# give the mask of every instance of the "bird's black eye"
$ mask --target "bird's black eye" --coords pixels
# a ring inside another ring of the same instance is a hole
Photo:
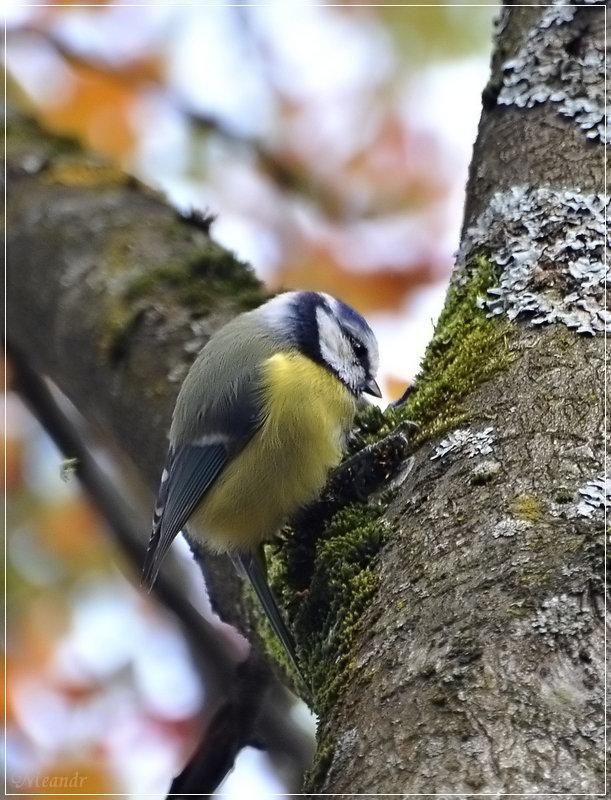
[[[358,359],[360,360],[367,354],[367,349],[363,342],[353,337],[350,337],[350,342],[354,352]]]

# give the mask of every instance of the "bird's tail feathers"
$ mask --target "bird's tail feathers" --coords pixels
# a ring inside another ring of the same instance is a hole
[[[241,554],[236,558],[238,570],[245,572],[248,577],[275,634],[282,645],[299,675],[303,677],[299,666],[294,639],[285,622],[267,580],[264,554],[258,551]]]

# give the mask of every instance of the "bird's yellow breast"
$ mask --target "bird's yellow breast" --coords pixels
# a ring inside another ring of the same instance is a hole
[[[353,422],[356,406],[354,398],[341,382],[327,370],[300,354],[275,354],[264,363],[261,395],[265,421],[248,443],[223,470],[190,520],[189,529],[218,551],[253,547],[276,532],[292,514],[317,496],[325,483],[329,470],[338,464],[341,458],[345,437]]]

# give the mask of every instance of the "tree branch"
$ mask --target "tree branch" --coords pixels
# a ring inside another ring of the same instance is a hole
[[[113,478],[100,468],[79,414],[54,392],[42,374],[47,374],[70,395],[71,402],[112,440],[114,449],[130,456],[149,486],[156,487],[165,446],[164,426],[181,376],[194,349],[242,303],[252,303],[259,294],[258,285],[246,267],[213,243],[200,225],[181,218],[145,188],[80,152],[73,144],[47,138],[31,121],[9,112],[8,170],[10,190],[8,241],[9,254],[7,324],[10,350],[18,389],[63,452],[75,460],[77,476],[107,520],[111,530],[139,573],[143,559],[151,520],[136,513],[125,495],[125,482],[119,488]],[[154,592],[182,625],[209,699],[203,724],[208,734],[222,727],[223,735],[209,752],[204,743],[181,777],[188,784],[192,770],[211,782],[197,785],[200,792],[212,792],[243,746],[255,743],[289,764],[290,781],[297,789],[311,754],[302,734],[288,722],[293,699],[254,648],[244,663],[218,628],[202,617],[186,599],[178,576],[161,575]],[[239,580],[228,561],[199,551],[195,555],[205,573],[214,605],[222,617],[253,637]],[[184,295],[198,279],[203,286],[187,307]]]

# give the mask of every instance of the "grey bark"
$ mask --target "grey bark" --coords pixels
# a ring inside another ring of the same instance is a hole
[[[600,217],[606,203],[600,106],[603,8],[594,4],[584,8],[507,8],[503,11],[468,188],[461,254],[454,280],[456,287],[472,279],[474,253],[485,253],[498,270],[498,293],[480,298],[485,312],[512,320],[508,341],[514,363],[471,393],[464,403],[468,419],[461,428],[425,442],[415,455],[413,468],[384,515],[394,532],[379,558],[380,587],[354,639],[350,679],[319,727],[324,743],[311,784],[312,790],[330,793],[566,793],[604,793],[604,509],[607,499],[603,476],[604,365]],[[128,452],[152,487],[156,483],[165,444],[164,431],[178,382],[167,384],[178,360],[186,363],[197,343],[233,310],[226,300],[211,314],[191,319],[189,303],[173,296],[143,303],[122,336],[109,349],[105,326],[128,282],[152,266],[199,257],[208,237],[195,226],[173,222],[165,204],[133,183],[93,178],[90,186],[65,185],[55,159],[75,158],[27,133],[9,142],[9,333],[40,371],[51,376],[81,409]]]
[[[469,400],[471,430],[494,429],[491,453],[483,455],[460,448],[432,461],[437,443],[429,443],[417,454],[414,469],[385,516],[398,531],[381,557],[381,588],[364,621],[365,632],[354,653],[353,679],[330,719],[338,743],[323,789],[332,792],[350,792],[356,785],[380,792],[441,793],[592,793],[604,791],[604,690],[605,660],[602,609],[603,529],[602,512],[596,520],[576,515],[580,487],[601,470],[603,425],[601,376],[603,368],[602,342],[570,334],[560,346],[556,331],[522,330],[515,346],[524,349],[521,358],[505,374],[478,390]],[[492,476],[487,483],[478,482],[485,469]],[[524,497],[532,498],[533,508],[519,505]]]
[[[604,216],[607,201],[604,182],[604,8],[503,8],[468,186],[461,252],[452,283],[458,287],[471,279],[473,255],[484,252],[497,267],[499,289],[479,301],[490,315],[514,319],[507,338],[514,364],[473,392],[467,402],[468,420],[459,431],[427,443],[415,455],[413,470],[384,516],[396,532],[380,557],[381,586],[363,621],[363,633],[354,648],[352,680],[324,725],[334,739],[333,755],[319,789],[328,792],[364,791],[437,794],[605,793],[605,735],[604,524],[610,489],[604,482],[604,307]]]

